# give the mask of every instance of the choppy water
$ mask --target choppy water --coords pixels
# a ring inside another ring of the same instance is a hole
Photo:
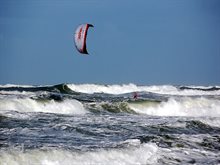
[[[220,164],[220,87],[176,86],[138,86],[134,84],[120,85],[71,84],[63,84],[52,86],[30,86],[4,85],[0,86],[0,164],[56,164],[155,164]],[[135,93],[137,93],[137,98],[133,98]]]

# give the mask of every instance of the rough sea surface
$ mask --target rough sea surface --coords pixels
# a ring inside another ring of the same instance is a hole
[[[118,85],[74,84],[59,84],[61,85],[42,86],[0,85],[0,165],[7,165],[73,165],[77,164],[90,165],[116,165],[121,164],[125,165],[148,164],[220,164],[220,86],[174,86],[170,85],[158,86],[139,86],[134,84]]]

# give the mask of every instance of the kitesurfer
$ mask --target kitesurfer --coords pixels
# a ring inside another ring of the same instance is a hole
[[[137,99],[138,95],[137,92],[134,92],[133,95],[133,99]]]

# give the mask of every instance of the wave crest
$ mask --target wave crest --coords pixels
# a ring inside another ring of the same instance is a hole
[[[84,107],[82,103],[78,101],[73,99],[69,100],[65,100],[61,102],[58,102],[54,100],[39,101],[28,98],[11,98],[9,99],[1,99],[0,102],[0,111],[4,111],[11,110],[21,112],[40,112],[49,113],[68,114],[83,114],[87,112]]]

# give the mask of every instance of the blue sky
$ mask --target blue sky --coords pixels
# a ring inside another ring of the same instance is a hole
[[[0,84],[24,84],[37,85],[67,83],[86,83],[109,84],[124,84],[133,83],[141,85],[160,85],[164,84],[183,85],[220,85],[220,0],[214,0],[103,0],[24,0],[19,1],[13,0],[0,0]],[[89,29],[87,41],[87,45],[89,56],[81,55],[76,51],[73,40],[74,30],[80,23],[91,23],[95,27]]]

